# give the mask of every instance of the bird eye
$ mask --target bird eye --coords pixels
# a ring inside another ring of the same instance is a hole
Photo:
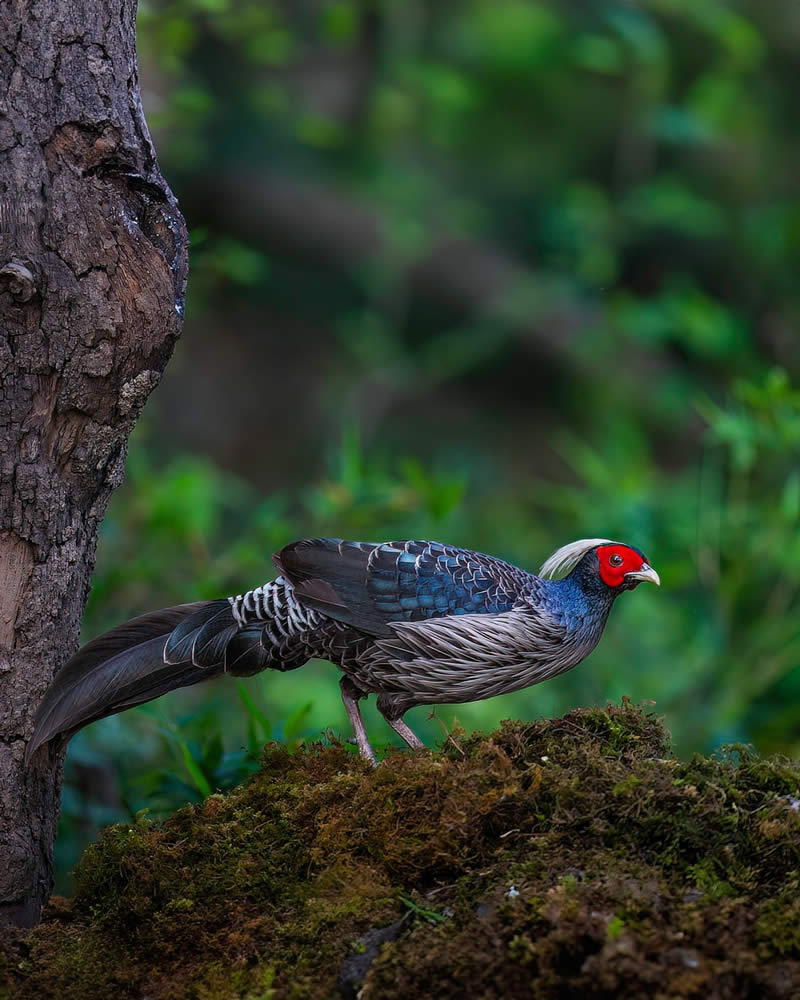
[[[609,560],[609,564],[614,567],[618,567],[622,565],[624,559],[617,553],[615,553],[610,556]]]

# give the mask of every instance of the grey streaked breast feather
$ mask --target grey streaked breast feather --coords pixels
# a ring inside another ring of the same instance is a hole
[[[393,639],[378,639],[363,663],[364,671],[378,690],[414,692],[418,704],[472,701],[524,688],[570,668],[586,656],[596,642],[574,635],[540,608],[535,618],[521,608],[499,614],[453,616],[425,621],[392,623]]]

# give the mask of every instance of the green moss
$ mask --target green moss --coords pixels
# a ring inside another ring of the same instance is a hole
[[[290,754],[280,744],[267,747],[259,775],[227,796],[214,795],[157,826],[146,819],[108,829],[77,867],[75,900],[53,903],[40,927],[0,946],[0,992],[16,998],[229,998],[314,1000],[342,995],[385,1000],[409,996],[554,997],[795,997],[800,995],[800,816],[793,804],[800,788],[799,765],[734,748],[721,755],[681,762],[670,757],[667,736],[655,716],[626,704],[527,725],[507,722],[491,736],[451,739],[441,753],[393,753],[374,771],[338,743]]]
[[[800,879],[796,875],[775,899],[760,907],[755,926],[755,934],[760,946],[759,951],[764,957],[785,956],[800,960]]]

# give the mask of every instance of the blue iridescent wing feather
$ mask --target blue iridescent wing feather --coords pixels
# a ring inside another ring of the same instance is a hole
[[[276,564],[293,584],[297,595],[306,605],[373,635],[391,635],[390,622],[413,622],[451,615],[494,614],[511,610],[534,579],[530,574],[494,557],[430,541],[399,541],[383,543],[355,543],[332,539],[313,539],[291,544],[276,556]]]

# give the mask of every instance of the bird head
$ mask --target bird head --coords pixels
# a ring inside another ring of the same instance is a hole
[[[643,553],[638,549],[627,544],[606,539],[582,539],[561,548],[551,555],[541,568],[539,575],[545,578],[553,578],[556,574],[573,573],[592,588],[605,587],[615,594],[634,589],[642,582],[647,581],[660,585],[659,575],[650,565]]]
[[[632,590],[642,582],[647,581],[660,585],[659,575],[649,564],[643,553],[637,548],[621,543],[612,543],[596,547],[599,576],[607,586],[621,590]]]

